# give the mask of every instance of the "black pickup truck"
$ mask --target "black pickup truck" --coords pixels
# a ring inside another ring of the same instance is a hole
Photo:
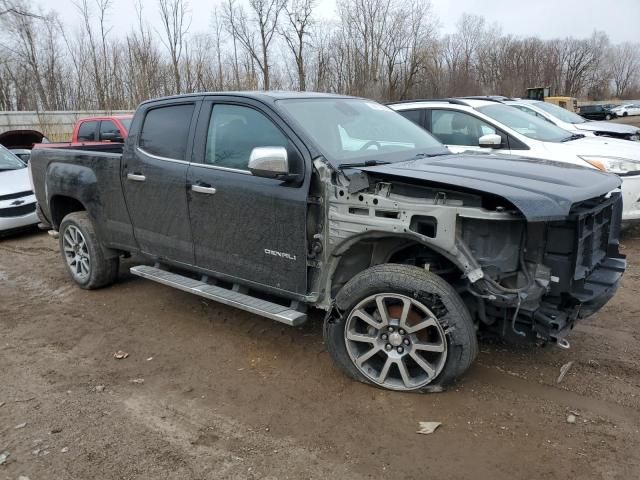
[[[622,203],[617,176],[575,166],[496,155],[452,154],[431,135],[383,105],[364,99],[325,94],[245,92],[186,95],[148,101],[138,107],[122,153],[59,149],[35,149],[30,166],[43,224],[58,232],[62,257],[72,279],[82,288],[95,289],[116,281],[120,258],[134,253],[149,260],[131,268],[130,273],[294,326],[306,321],[310,308],[325,310],[324,333],[328,351],[342,370],[355,379],[394,390],[430,391],[452,382],[468,368],[476,356],[479,330],[511,339],[569,346],[565,337],[576,321],[599,310],[613,295],[627,264],[617,248]]]

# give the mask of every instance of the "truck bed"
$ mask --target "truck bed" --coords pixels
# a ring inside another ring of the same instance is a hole
[[[68,213],[80,202],[90,215],[105,245],[114,248],[135,245],[132,226],[125,203],[120,175],[121,170],[122,144],[78,145],[71,148],[38,148],[33,150],[30,165],[35,192],[42,216],[56,230],[62,219]]]

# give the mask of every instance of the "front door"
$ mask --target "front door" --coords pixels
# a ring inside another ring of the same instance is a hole
[[[449,148],[453,153],[460,153],[466,151],[496,152],[509,153],[507,138],[504,134],[486,122],[468,113],[449,109],[434,109],[429,111],[431,112],[431,133]],[[479,147],[479,138],[489,134],[497,134],[503,137],[503,147],[497,149],[491,148]]]
[[[187,203],[186,180],[188,168],[187,153],[190,149],[192,125],[196,116],[197,101],[183,103],[163,104],[158,108],[149,107],[142,113],[144,117],[139,136],[134,142],[129,142],[123,155],[122,178],[128,210],[133,224],[135,237],[141,250],[146,253],[159,258],[189,264],[193,263],[193,249]]]
[[[196,138],[203,140],[194,146],[194,157],[187,176],[190,214],[196,265],[234,279],[297,294],[306,294],[306,253],[307,249],[306,228],[308,181],[301,150],[292,142],[293,134],[274,115],[257,104],[227,103],[217,100],[203,103]],[[301,174],[301,181],[293,184],[274,179],[255,177],[248,170],[249,157],[253,148],[262,146],[282,146],[287,148],[291,170]]]

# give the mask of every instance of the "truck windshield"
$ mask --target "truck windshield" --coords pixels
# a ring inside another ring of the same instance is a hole
[[[535,102],[535,106],[548,113],[554,117],[562,121],[573,124],[585,123],[587,120],[580,116],[563,108],[553,104],[545,102]]]
[[[523,112],[516,108],[502,104],[496,104],[477,108],[479,111],[495,120],[501,124],[529,138],[546,142],[560,142],[569,139],[572,134],[544,120]]]
[[[424,130],[387,107],[375,102],[361,99],[333,98],[308,99],[279,99],[278,104],[285,112],[314,142],[329,162],[336,166],[341,164],[362,161],[399,161],[411,159],[417,155],[440,155],[450,153],[441,143]]]
[[[0,171],[12,170],[16,170],[22,168],[26,166],[21,160],[10,152],[5,149],[4,147],[0,146]]]

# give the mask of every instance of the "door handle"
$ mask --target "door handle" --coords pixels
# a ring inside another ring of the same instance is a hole
[[[146,176],[141,174],[132,173],[128,173],[127,175],[127,179],[130,180],[139,182],[143,182],[146,181]]]
[[[216,193],[216,188],[210,186],[198,185],[192,185],[191,187],[192,191],[199,193],[207,194],[212,195]]]

